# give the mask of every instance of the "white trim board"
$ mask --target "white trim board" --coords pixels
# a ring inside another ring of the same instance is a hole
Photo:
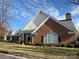
[[[47,20],[51,17],[48,17],[37,27],[31,34],[35,33]]]

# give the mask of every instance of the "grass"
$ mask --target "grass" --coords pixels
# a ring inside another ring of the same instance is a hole
[[[47,59],[53,59],[59,57],[57,58],[64,59],[78,59],[79,57],[78,58],[79,54],[79,48],[72,48],[58,47],[50,47],[42,46],[38,46],[24,45],[20,45],[15,43],[5,42],[0,42],[0,52],[2,53],[11,54],[19,56],[21,56],[29,58],[35,58],[33,59],[37,58],[36,59],[40,58]]]

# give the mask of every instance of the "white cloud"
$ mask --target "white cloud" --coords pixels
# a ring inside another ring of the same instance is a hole
[[[58,20],[65,20],[65,15],[61,15],[60,17],[60,15],[56,17]]]
[[[54,7],[49,7],[47,10],[48,14],[53,16],[56,17],[59,15],[59,11]]]
[[[31,4],[27,6],[30,7],[31,7],[34,12],[35,10],[35,13],[40,10],[41,10],[50,15],[58,19],[59,20],[64,20],[65,18],[65,16],[63,15],[60,16],[59,10],[54,7],[52,2],[50,2],[46,0],[29,0],[29,4]]]
[[[74,9],[75,10],[70,11],[70,12],[72,15],[73,16],[79,15],[79,6]],[[78,32],[79,30],[79,21],[75,23],[75,27]],[[75,19],[73,20],[77,20],[79,19]]]
[[[41,10],[45,12],[50,15],[55,17],[59,15],[59,11],[54,7],[52,2],[49,3],[47,0],[29,0],[29,4],[28,7],[31,7],[33,11],[37,12],[37,11]]]
[[[32,15],[26,12],[22,11],[21,11],[20,15],[25,18],[28,17],[28,18]]]
[[[79,14],[79,6],[77,7],[71,11],[70,12],[72,16],[72,17]],[[57,19],[61,20],[65,19],[65,15],[61,15],[63,16],[57,16]]]
[[[70,11],[72,15],[73,16],[77,14],[79,14],[79,7],[78,7],[74,10]]]
[[[24,6],[20,8],[19,6],[20,15],[19,13],[19,15],[25,18],[28,17],[29,18],[33,16],[32,12],[33,13],[35,13],[40,10],[41,10],[54,17],[60,20],[64,20],[65,19],[65,15],[60,15],[59,10],[54,7],[52,2],[50,2],[47,0],[27,0],[28,3],[26,3],[26,0],[22,0],[25,2],[23,2]],[[78,7],[74,10],[70,11],[73,16],[77,14],[79,14],[78,10],[79,12],[79,7]],[[26,7],[25,8],[25,6],[26,6]]]
[[[19,1],[14,4],[15,8],[18,11],[18,13],[16,12],[17,15],[23,17],[23,18],[30,18],[30,17],[33,17],[33,13],[37,13],[39,10],[41,10],[54,17],[61,18],[61,16],[59,17],[59,10],[58,10],[54,7],[52,2],[50,2],[48,0],[27,0],[27,3],[26,3],[26,0],[24,0],[20,2]],[[20,3],[23,3],[23,5],[20,5]],[[18,4],[18,6],[17,5]],[[19,13],[19,14],[18,14]]]

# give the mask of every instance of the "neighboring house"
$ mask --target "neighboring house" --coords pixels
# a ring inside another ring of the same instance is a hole
[[[11,42],[18,42],[20,40],[20,36],[19,32],[13,32],[11,33],[6,35],[6,40],[10,41]]]
[[[25,44],[62,44],[66,45],[72,43],[74,43],[76,40],[76,30],[74,25],[72,21],[71,14],[69,13],[66,14],[66,19],[62,20],[57,20],[56,18],[52,17],[49,15],[48,15],[45,13],[41,11],[39,12],[38,12],[36,16],[22,29],[22,40],[23,40]]]

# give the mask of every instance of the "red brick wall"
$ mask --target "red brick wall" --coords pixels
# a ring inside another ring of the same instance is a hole
[[[58,23],[53,20],[49,19],[45,24],[42,24],[44,25],[40,27],[39,30],[36,31],[36,35],[32,37],[32,43],[34,44],[38,43],[41,44],[42,42],[41,43],[42,36],[45,36],[48,32],[52,31],[50,32],[54,32],[60,36],[61,42],[60,43],[66,44],[70,43],[75,39],[73,37],[76,35],[69,35],[67,34],[68,30],[69,29],[67,29]]]

